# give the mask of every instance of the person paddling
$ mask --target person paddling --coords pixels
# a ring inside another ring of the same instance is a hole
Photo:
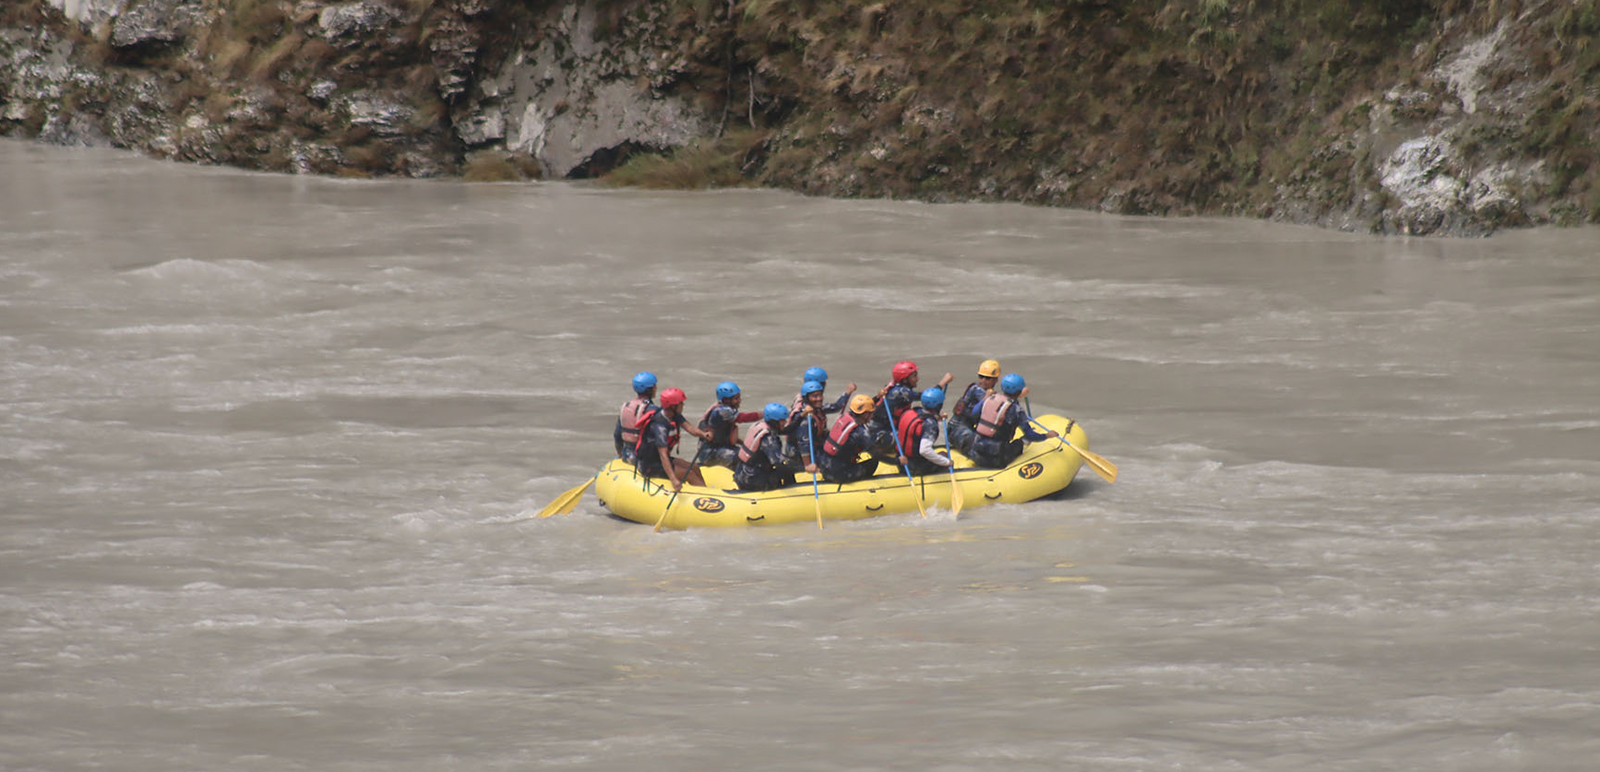
[[[858,394],[851,398],[847,411],[838,418],[822,442],[822,452],[818,457],[823,477],[829,483],[850,483],[870,477],[875,473],[878,461],[870,456],[862,457],[871,448],[871,439],[866,428],[875,410],[874,400],[866,395]]]
[[[951,465],[951,460],[934,446],[938,438],[941,415],[940,410],[946,397],[940,387],[932,387],[923,391],[919,398],[920,406],[903,412],[897,428],[902,454],[898,459],[902,467],[909,465],[911,473],[918,476],[942,472]]]
[[[793,484],[795,480],[793,463],[786,458],[782,438],[790,411],[783,405],[775,402],[767,404],[762,412],[763,420],[752,427],[738,449],[738,461],[733,474],[735,485],[742,491],[765,491]],[[806,471],[815,472],[816,468],[806,464]]]
[[[1028,420],[1026,413],[1018,402],[1026,393],[1026,382],[1020,374],[1012,373],[1004,376],[999,383],[999,392],[988,396],[979,404],[977,424],[970,448],[963,449],[975,465],[988,468],[1005,468],[1022,453],[1024,441],[1035,442],[1057,437],[1058,433],[1052,430],[1044,433],[1037,432]],[[1021,438],[1014,437],[1019,430],[1023,433]]]
[[[672,455],[678,444],[680,429],[704,440],[710,439],[710,434],[688,424],[681,412],[686,398],[682,389],[668,388],[660,393],[660,405],[647,411],[639,425],[639,437],[636,449],[636,461],[639,471],[647,477],[666,477],[676,493],[685,481],[692,485],[704,485],[704,479],[694,465]]]
[[[995,360],[984,360],[978,367],[976,382],[970,384],[953,406],[947,429],[951,446],[959,448],[970,446],[977,422],[976,411],[979,404],[994,391],[1001,375],[1000,364]]]
[[[629,463],[635,463],[635,448],[638,444],[639,434],[638,428],[642,417],[655,406],[652,402],[656,395],[657,376],[647,371],[636,374],[632,380],[632,386],[636,394],[635,398],[624,403],[620,408],[618,421],[614,430],[614,442],[618,457]]]
[[[819,456],[821,439],[827,436],[829,427],[825,415],[830,406],[824,404],[823,385],[816,381],[807,380],[801,387],[800,399],[792,409],[785,430],[787,435],[786,452],[791,463],[808,463]]]
[[[891,381],[878,392],[879,403],[872,417],[868,430],[872,437],[873,452],[884,460],[894,459],[898,454],[894,441],[894,430],[902,414],[917,400],[919,375],[917,365],[910,360],[897,362],[891,369]],[[954,377],[947,372],[936,385],[942,390]]]

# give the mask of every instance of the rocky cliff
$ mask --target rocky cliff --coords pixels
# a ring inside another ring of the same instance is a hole
[[[1384,233],[1484,234],[1500,227],[1600,221],[1596,165],[1600,14],[1593,0],[1284,2],[1266,8],[1250,0],[1106,1],[968,0],[850,3],[827,0],[573,0],[12,0],[0,12],[0,132],[61,144],[111,145],[174,159],[296,173],[505,179],[601,176],[631,158],[639,180],[746,182],[829,195],[1020,201],[1127,213],[1241,215]],[[718,176],[695,175],[694,165],[717,166]],[[678,172],[652,178],[648,163]]]

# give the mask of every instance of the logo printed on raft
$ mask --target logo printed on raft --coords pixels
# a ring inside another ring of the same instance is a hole
[[[1024,479],[1032,479],[1040,475],[1043,470],[1043,464],[1036,462],[1031,462],[1019,468],[1018,471],[1019,476]]]
[[[708,497],[701,497],[694,500],[693,506],[700,511],[710,513],[716,513],[721,511],[725,508],[725,504],[721,500]]]

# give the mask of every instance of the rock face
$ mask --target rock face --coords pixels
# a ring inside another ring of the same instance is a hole
[[[1,24],[0,55],[10,64],[0,76],[0,130],[62,144],[114,145],[187,160],[304,173],[436,175],[456,170],[467,157],[488,156],[521,163],[504,167],[551,177],[585,176],[634,151],[668,151],[705,136],[717,126],[704,106],[673,91],[684,63],[668,30],[675,21],[642,2],[622,5],[633,21],[599,41],[597,3],[553,4],[534,14],[519,4],[469,0],[404,3],[367,0],[257,4],[235,15],[207,0],[48,0],[64,16],[30,32]],[[85,51],[70,28],[101,41],[99,52]],[[217,30],[232,32],[219,44]]]
[[[975,15],[959,4],[836,6],[696,0],[12,0],[0,8],[0,133],[56,143],[126,147],[161,157],[293,173],[432,176],[464,173],[473,178],[582,177],[602,174],[631,154],[682,149],[747,124],[757,150],[732,165],[751,182],[829,195],[1026,201],[1128,214],[1241,214],[1376,233],[1478,235],[1506,227],[1600,221],[1600,69],[1593,66],[1600,13],[1563,0],[1481,5],[1437,17],[1431,2],[1383,10],[1361,0],[1327,0],[1340,8],[1211,3],[1178,14],[1170,0],[1055,5],[999,0]],[[1309,8],[1326,28],[1291,52],[1280,43]]]
[[[712,121],[688,100],[654,87],[675,82],[669,75],[641,89],[640,77],[662,75],[663,50],[641,36],[602,43],[596,40],[597,12],[593,4],[563,6],[553,25],[531,48],[516,48],[501,66],[486,74],[455,113],[458,138],[471,149],[491,147],[534,157],[548,176],[561,177],[582,173],[600,158],[611,157],[634,148],[662,150],[684,146],[716,129]],[[643,25],[634,29],[651,30],[654,25]]]

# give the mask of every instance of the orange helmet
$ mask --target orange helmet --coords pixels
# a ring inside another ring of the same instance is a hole
[[[902,361],[895,364],[891,371],[893,381],[898,382],[903,380],[917,372],[917,365],[911,361]]]
[[[875,403],[872,397],[864,394],[856,394],[851,399],[849,403],[849,412],[857,414],[866,414],[872,412],[875,408]]]
[[[977,373],[980,377],[997,378],[1001,375],[1001,367],[997,360],[984,360],[978,367]]]
[[[660,403],[662,407],[670,407],[683,404],[686,399],[686,395],[681,389],[675,388],[668,388],[660,393]]]

